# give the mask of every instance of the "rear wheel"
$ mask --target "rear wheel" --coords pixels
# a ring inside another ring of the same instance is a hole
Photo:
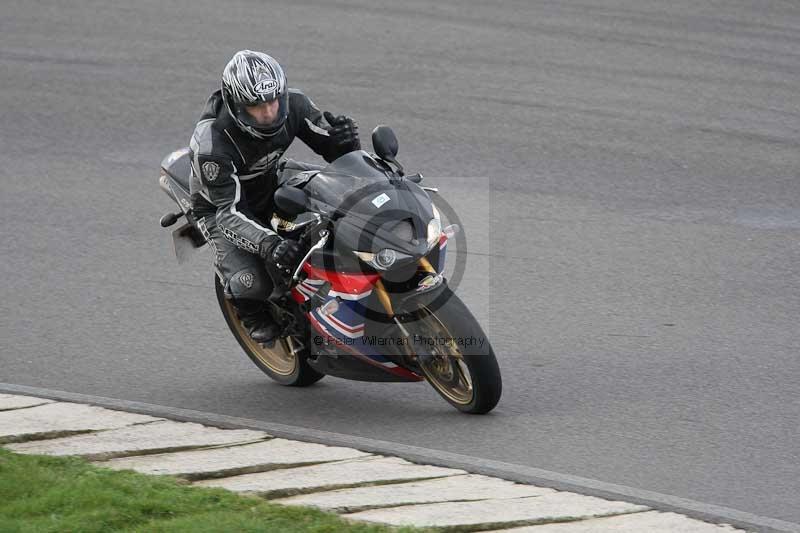
[[[445,303],[435,309],[423,305],[411,315],[412,319],[404,324],[416,341],[409,345],[419,367],[435,390],[448,402],[462,412],[474,414],[483,414],[492,410],[498,403],[502,392],[502,381],[499,368],[492,347],[474,316],[458,297],[447,288]]]
[[[292,336],[279,338],[270,349],[253,340],[240,320],[231,300],[225,296],[224,289],[217,276],[215,276],[215,286],[218,303],[229,328],[240,345],[251,360],[267,375],[282,385],[303,387],[311,385],[323,378],[324,374],[318,372],[309,366],[306,360],[308,348],[301,339]]]

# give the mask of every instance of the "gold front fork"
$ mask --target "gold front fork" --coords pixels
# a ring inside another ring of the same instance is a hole
[[[423,257],[419,260],[419,265],[425,272],[436,275],[436,271],[431,264],[427,258]]]
[[[394,313],[390,297],[383,284],[379,278],[375,284],[375,288],[379,300],[390,318],[394,317]],[[423,271],[435,275],[436,271],[427,258],[423,257],[419,260],[418,264]]]

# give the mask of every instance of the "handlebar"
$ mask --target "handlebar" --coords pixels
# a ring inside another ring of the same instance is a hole
[[[321,249],[327,244],[330,234],[327,228],[330,219],[322,215],[315,213],[313,219],[305,223],[308,227],[303,232],[299,239],[301,243],[307,246],[310,244],[308,251],[296,267],[293,273],[279,268],[275,264],[270,261],[265,261],[265,266],[267,273],[273,282],[273,290],[268,299],[275,302],[288,293],[300,280],[300,274],[304,266],[313,253]],[[285,277],[286,272],[292,275],[288,280]]]

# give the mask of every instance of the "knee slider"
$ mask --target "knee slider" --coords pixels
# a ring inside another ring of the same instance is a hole
[[[264,278],[264,274],[256,272],[253,268],[247,268],[239,271],[233,274],[228,283],[230,295],[235,299],[264,300],[268,297],[268,285]]]

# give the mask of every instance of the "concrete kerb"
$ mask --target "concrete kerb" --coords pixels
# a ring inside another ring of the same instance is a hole
[[[389,442],[255,420],[144,403],[13,384],[0,383],[0,393],[30,395],[54,400],[83,403],[113,409],[230,429],[249,429],[265,431],[272,436],[322,444],[355,448],[370,453],[396,456],[413,462],[463,470],[513,481],[609,499],[647,506],[660,511],[675,512],[704,521],[728,524],[744,529],[768,532],[800,532],[799,524],[724,507],[645,490],[529,467]]]

